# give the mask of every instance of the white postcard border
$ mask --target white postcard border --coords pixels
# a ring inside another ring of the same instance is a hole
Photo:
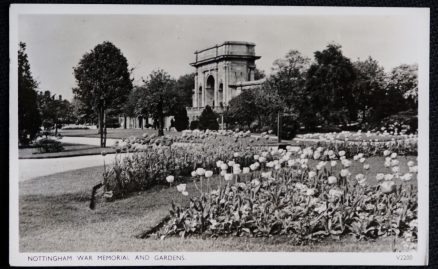
[[[286,7],[264,6],[197,6],[157,5],[91,5],[15,4],[10,6],[10,70],[9,131],[10,135],[9,168],[10,177],[9,232],[10,264],[16,266],[37,266],[94,265],[114,266],[119,265],[424,265],[428,264],[429,204],[429,30],[430,12],[428,8],[372,8],[338,7]],[[417,251],[405,253],[380,253],[294,252],[264,252],[262,256],[260,252],[168,252],[152,253],[148,252],[106,253],[93,252],[31,253],[19,253],[18,157],[18,108],[17,59],[16,54],[18,42],[18,17],[25,14],[62,14],[66,15],[83,14],[89,14],[102,15],[107,14],[142,15],[150,14],[183,15],[274,15],[322,15],[327,16],[352,15],[374,15],[379,16],[402,15],[417,16],[423,27],[418,30],[418,37],[424,41],[424,47],[419,64],[419,101],[418,178],[422,180],[418,185],[419,208],[418,217],[419,226]],[[77,256],[89,256],[95,257],[92,261],[79,260]],[[113,255],[126,256],[129,260],[112,260]],[[177,257],[176,260],[161,260],[162,255]],[[148,256],[149,260],[135,260],[136,255]],[[98,256],[112,257],[107,260],[98,260]],[[52,257],[55,261],[34,257]],[[63,260],[62,257],[72,256],[71,260]]]

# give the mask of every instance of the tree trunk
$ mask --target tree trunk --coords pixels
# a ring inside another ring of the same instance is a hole
[[[105,149],[106,145],[106,140],[107,134],[106,119],[106,112],[104,108],[103,110],[103,139],[102,144]]]
[[[158,136],[164,136],[164,116],[161,116],[158,122]]]
[[[100,147],[104,147],[103,144],[103,134],[104,136],[103,131],[103,109],[102,106],[99,110],[99,126],[100,142]]]

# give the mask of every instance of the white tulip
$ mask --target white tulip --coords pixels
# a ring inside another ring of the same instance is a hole
[[[205,177],[209,178],[212,177],[213,173],[213,171],[208,170],[206,171],[205,172]]]
[[[166,181],[170,183],[174,182],[174,176],[170,176],[172,175],[166,177]]]
[[[197,175],[202,176],[205,174],[205,169],[201,168],[198,168],[196,171]]]
[[[328,178],[328,182],[329,184],[333,184],[337,183],[337,178],[334,176],[329,176]]]
[[[377,181],[380,181],[384,179],[385,177],[386,176],[382,173],[378,173],[377,175],[376,173],[376,177]]]
[[[186,184],[180,184],[178,185],[177,186],[177,190],[180,192],[182,192],[186,190]]]
[[[343,177],[347,177],[350,173],[348,169],[342,169],[340,172],[341,176]]]
[[[225,181],[229,181],[232,180],[233,176],[234,175],[230,173],[226,173],[224,177]]]

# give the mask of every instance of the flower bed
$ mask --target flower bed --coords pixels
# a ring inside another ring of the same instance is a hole
[[[367,164],[365,154],[355,155],[352,160],[347,159],[343,150],[338,152],[321,148],[314,149],[310,148],[299,149],[288,146],[288,150],[263,151],[253,156],[253,163],[247,166],[234,161],[228,162],[218,161],[216,166],[221,169],[218,188],[211,188],[209,182],[213,172],[207,169],[200,168],[192,172],[193,179],[200,194],[190,199],[189,205],[185,207],[172,204],[171,219],[157,235],[161,238],[174,235],[185,236],[200,234],[214,237],[231,235],[235,236],[268,237],[275,235],[286,235],[298,243],[304,240],[318,240],[328,236],[336,238],[347,235],[352,235],[359,239],[368,239],[386,236],[399,236],[405,238],[408,244],[416,241],[417,227],[417,188],[410,182],[416,177],[417,167],[413,161],[408,162],[409,173],[400,174],[398,155],[393,152],[386,152],[385,166],[387,170],[376,175],[377,185],[367,185],[367,170],[371,167]],[[349,168],[354,161],[363,165],[363,173],[351,174]],[[176,186],[182,195],[188,195],[184,183]],[[315,159],[319,161],[314,167],[309,167],[309,159]]]
[[[226,143],[222,144],[202,143],[185,143],[173,137],[145,136],[141,138],[132,138],[119,142],[115,145],[119,152],[123,151],[135,153],[133,155],[122,158],[118,155],[115,156],[115,161],[113,165],[105,169],[103,183],[106,193],[106,197],[112,199],[126,195],[132,192],[146,189],[157,184],[172,184],[173,180],[180,181],[185,177],[191,176],[191,170],[201,167],[214,170],[217,161],[221,159],[232,159],[244,165],[249,164],[255,151],[260,149],[263,146],[250,145],[246,143]],[[168,175],[173,175],[172,181],[166,179]]]

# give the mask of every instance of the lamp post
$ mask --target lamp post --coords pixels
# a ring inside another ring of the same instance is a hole
[[[281,133],[282,129],[281,118],[281,113],[282,112],[278,111],[277,118],[277,131],[278,143],[281,143]]]

